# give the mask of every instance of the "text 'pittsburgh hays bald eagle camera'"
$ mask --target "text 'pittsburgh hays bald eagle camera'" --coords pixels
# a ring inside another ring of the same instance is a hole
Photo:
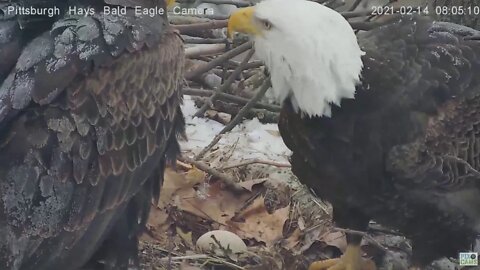
[[[180,150],[176,137],[183,134],[184,121],[180,107],[182,101],[181,86],[183,80],[184,56],[183,42],[168,24],[166,15],[151,16],[134,15],[132,5],[166,9],[165,1],[129,0],[108,0],[102,1],[80,0],[65,1],[46,0],[42,1],[10,1],[0,3],[0,122],[0,270],[36,270],[95,269],[126,269],[131,261],[138,265],[137,251],[138,237],[146,222],[152,198],[157,198],[166,163],[175,161]],[[56,7],[62,12],[55,16],[22,16],[5,12],[11,4],[37,8]],[[102,12],[104,5],[126,5],[127,15],[106,14]],[[86,16],[65,12],[71,6],[78,8],[95,8],[94,15]]]
[[[428,17],[416,15],[395,17],[383,26],[356,35],[347,21],[338,13],[320,4],[303,0],[265,0],[255,6],[238,10],[231,15],[228,25],[229,34],[238,31],[252,36],[257,56],[264,61],[270,72],[274,95],[283,105],[279,123],[279,129],[285,143],[293,152],[291,157],[292,169],[300,180],[333,205],[333,217],[338,226],[365,232],[371,219],[402,232],[413,242],[412,268],[423,269],[432,261],[443,256],[457,257],[459,252],[468,251],[480,230],[480,113],[480,32],[467,27],[445,22],[436,22]],[[373,269],[372,262],[361,259],[360,235],[347,234],[348,248],[340,259],[312,263],[310,269],[350,270]]]

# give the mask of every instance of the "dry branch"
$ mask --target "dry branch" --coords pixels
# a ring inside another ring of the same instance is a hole
[[[198,37],[182,36],[184,43],[189,44],[213,44],[226,43],[228,39],[224,38],[202,38]]]
[[[191,80],[200,75],[222,64],[232,58],[252,48],[252,42],[247,42],[225,53],[211,61],[203,65],[202,65],[196,69],[191,71],[184,75],[187,80]]]
[[[282,163],[266,160],[254,159],[250,159],[252,160],[246,160],[241,162],[237,164],[227,166],[220,168],[223,170],[225,170],[240,167],[252,164],[260,164],[269,165],[281,168],[287,168],[292,166],[288,163]]]
[[[354,11],[359,5],[362,1],[363,0],[355,0],[354,2],[349,9],[349,11]]]
[[[399,232],[386,228],[378,224],[369,224],[368,231],[374,233],[379,233],[392,235],[399,236],[405,236]]]
[[[384,252],[388,252],[390,250],[381,244],[367,233],[365,232],[355,230],[340,228],[335,228],[335,230],[350,234],[353,234],[361,236],[367,241]]]
[[[204,30],[225,28],[227,25],[227,20],[211,20],[210,22],[198,23],[191,24],[173,25],[174,28],[178,30],[183,34],[189,32]]]
[[[245,67],[245,69],[251,69],[258,68],[262,66],[263,66],[263,62],[258,60],[256,60],[249,62]],[[234,67],[237,67],[242,62],[238,62],[233,60],[229,60],[228,62],[227,60],[227,65],[230,65]]]
[[[352,11],[340,12],[340,13],[343,17],[347,19],[360,17],[364,17],[372,14],[372,10],[367,9],[363,9],[363,10]]]
[[[226,91],[236,79],[244,69],[244,68],[250,59],[253,55],[253,50],[251,50],[247,55],[242,62],[232,73],[223,84],[222,86],[218,87],[217,88],[212,96],[204,104],[196,113],[194,116],[198,117],[203,116],[203,115],[207,109],[211,106],[212,102],[217,98],[218,94]]]
[[[226,48],[226,44],[203,44],[194,46],[185,49],[185,56],[188,58],[199,57],[197,56],[213,55],[218,54],[224,52]]]
[[[259,61],[254,61],[247,63],[248,64],[244,67],[247,69],[253,69],[258,68],[262,66],[263,66],[263,62]]]
[[[208,3],[220,5],[218,4],[227,4],[234,5],[238,7],[246,7],[250,6],[250,3],[244,1],[234,0],[202,0],[203,3]]]
[[[383,22],[349,22],[353,29],[358,30],[368,31],[379,27],[387,23]]]
[[[248,119],[252,119],[256,118],[262,123],[278,123],[279,119],[280,113],[276,112],[272,112],[264,109],[257,109],[253,108],[244,115],[244,118]],[[216,100],[213,105],[214,110],[226,113],[235,116],[239,113],[242,108],[242,106],[232,103],[225,102],[221,100]],[[198,100],[203,104],[204,101]]]
[[[248,111],[244,116],[245,119],[252,119],[256,118],[262,123],[278,123],[279,119],[280,113],[276,112],[272,112],[264,109],[257,109],[253,108]],[[213,102],[213,106],[212,108],[214,111],[221,112],[228,114],[234,117],[239,113],[243,106],[235,103],[232,103],[217,99]],[[193,96],[193,99],[197,107],[201,107],[206,101],[206,98],[198,97]],[[230,119],[227,123],[222,123],[225,125],[227,124],[232,120]]]
[[[236,103],[242,105],[249,103],[249,99],[229,94],[225,93],[219,93],[217,97],[217,99]],[[187,95],[197,96],[201,97],[210,96],[215,92],[211,90],[210,90],[190,88],[184,88],[183,93]],[[268,111],[275,112],[280,112],[281,108],[281,106],[262,103],[256,103],[254,107],[261,109],[264,109]]]
[[[174,15],[170,14],[169,17],[169,23],[173,25],[183,25],[192,24],[205,23],[210,22],[210,19],[201,17],[193,16]]]
[[[195,17],[208,19],[215,20],[226,20],[230,17],[228,15],[212,14],[193,14],[189,16]]]
[[[238,192],[245,191],[245,189],[238,184],[235,180],[228,175],[221,172],[211,167],[207,164],[201,161],[199,161],[186,157],[181,157],[178,159],[182,162],[191,164],[195,166],[199,169],[206,172],[211,175],[217,178],[225,183],[227,187],[231,188],[234,191]]]
[[[256,95],[245,105],[231,122],[221,130],[208,146],[203,149],[195,158],[197,160],[202,158],[214,145],[220,141],[222,134],[231,131],[236,125],[242,121],[243,117],[254,105],[258,101],[264,96],[266,92],[271,86],[270,78],[267,78],[262,86]]]

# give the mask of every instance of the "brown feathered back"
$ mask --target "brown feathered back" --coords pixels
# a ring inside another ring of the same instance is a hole
[[[0,70],[0,140],[0,269],[77,269],[87,263],[103,261],[105,269],[125,269],[131,259],[136,260],[138,237],[147,219],[151,200],[158,195],[166,162],[174,162],[179,152],[177,136],[183,134],[184,121],[180,108],[182,100],[181,88],[183,72],[183,45],[181,39],[169,26],[165,16],[135,16],[131,9],[126,16],[106,15],[98,12],[88,17],[64,15],[50,25],[48,30],[40,33],[20,28],[15,18],[0,22],[0,30],[16,33],[0,41],[0,55],[12,56]]]

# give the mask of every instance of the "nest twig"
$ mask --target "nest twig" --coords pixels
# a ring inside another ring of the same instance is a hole
[[[253,159],[249,159],[251,160],[246,160],[241,162],[237,164],[230,165],[225,167],[222,167],[222,170],[232,169],[233,168],[240,167],[252,164],[261,164],[273,166],[281,168],[287,168],[291,167],[291,164],[287,163],[281,163],[267,160]]]
[[[200,66],[196,69],[191,71],[184,75],[187,80],[191,80],[212,69],[216,67],[221,65],[230,59],[252,48],[252,42],[247,42],[221,55],[209,62],[205,64]]]
[[[367,233],[365,232],[355,230],[340,228],[335,228],[335,230],[350,234],[358,235],[363,237],[366,241],[370,242],[371,244],[384,252],[388,252],[390,250],[381,244]]]
[[[249,99],[234,95],[225,93],[217,93],[217,99],[222,100],[229,102],[233,102],[240,105],[244,105],[248,103]],[[187,87],[183,89],[184,94],[188,95],[197,96],[201,97],[212,96],[214,92],[213,90],[190,88]],[[271,112],[280,112],[281,108],[280,106],[276,105],[257,102],[253,107],[260,109],[264,109]],[[226,112],[229,113],[231,112]]]
[[[211,29],[216,29],[225,28],[227,25],[227,20],[210,20],[209,22],[199,23],[190,24],[178,25],[174,25],[174,28],[178,30],[182,34],[194,31],[204,30]]]
[[[268,78],[254,97],[245,105],[231,122],[221,130],[219,134],[213,139],[211,143],[200,152],[195,158],[196,160],[200,159],[215,145],[219,142],[223,134],[232,130],[236,125],[242,121],[243,117],[255,104],[258,101],[264,96],[266,92],[271,86],[270,78]]]
[[[195,116],[198,117],[203,115],[207,109],[211,106],[213,101],[217,98],[218,94],[226,91],[232,84],[244,69],[245,66],[253,55],[253,50],[250,50],[250,51],[241,63],[233,72],[227,79],[223,84],[222,86],[217,88],[214,93],[204,105],[196,112]]]
[[[181,157],[178,159],[182,162],[191,164],[195,166],[199,169],[206,172],[211,175],[219,179],[225,183],[227,187],[231,188],[233,191],[240,192],[246,190],[238,184],[233,178],[226,174],[217,170],[217,169],[211,167],[207,164],[201,161],[195,160],[188,157]]]
[[[251,5],[251,4],[245,1],[233,0],[203,0],[201,1],[205,3],[218,4],[227,4],[234,5],[238,7],[246,7]]]

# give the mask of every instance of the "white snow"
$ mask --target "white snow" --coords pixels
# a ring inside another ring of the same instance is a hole
[[[277,124],[262,124],[257,118],[250,120],[245,120],[234,128],[233,130],[223,135],[222,138],[207,156],[209,160],[218,160],[222,162],[232,163],[236,163],[243,160],[257,159],[287,163],[290,151],[285,145],[279,133]],[[224,125],[210,119],[193,117],[196,111],[198,110],[190,96],[185,96],[185,100],[182,109],[186,119],[186,130],[188,141],[181,143],[182,151],[187,153],[187,155],[197,154],[212,141],[215,137],[224,127]]]

